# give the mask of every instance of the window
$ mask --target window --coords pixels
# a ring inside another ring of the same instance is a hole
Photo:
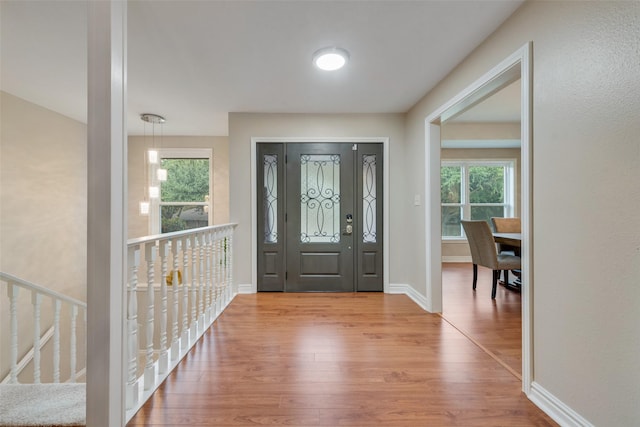
[[[512,216],[515,196],[514,175],[515,161],[488,161],[443,161],[441,165],[441,201],[442,233],[443,239],[455,239],[464,237],[460,221],[463,219],[482,220],[489,222],[491,217],[503,217]]]
[[[152,234],[178,231],[207,226],[212,223],[211,213],[212,165],[211,149],[164,149],[159,151],[159,163],[158,167],[167,171],[166,181],[157,182],[160,188],[160,197],[152,202],[152,215],[151,220]],[[157,169],[151,171],[152,181],[157,175]]]

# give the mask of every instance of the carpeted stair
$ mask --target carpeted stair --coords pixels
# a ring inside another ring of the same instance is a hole
[[[86,387],[84,383],[73,384],[67,383],[65,384],[6,384],[0,385],[0,426],[84,426],[86,422]]]

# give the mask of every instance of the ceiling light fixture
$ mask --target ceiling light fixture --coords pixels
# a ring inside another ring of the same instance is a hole
[[[150,210],[151,199],[158,199],[160,196],[160,183],[167,180],[167,170],[162,168],[160,161],[159,151],[156,147],[155,136],[156,135],[155,126],[159,125],[161,129],[160,142],[162,146],[162,124],[166,121],[164,117],[156,114],[145,113],[140,115],[141,120],[145,122],[144,135],[144,144],[146,149],[146,142],[147,136],[146,127],[146,123],[152,124],[152,147],[146,151],[145,171],[146,171],[144,199],[139,204],[139,213],[142,215],[149,215]]]
[[[338,47],[328,47],[317,50],[313,55],[313,64],[320,69],[327,71],[333,71],[341,68],[348,62],[350,55],[346,50]]]

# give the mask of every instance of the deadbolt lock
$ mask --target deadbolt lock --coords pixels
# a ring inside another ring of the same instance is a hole
[[[351,235],[353,231],[353,227],[352,222],[353,224],[353,218],[352,214],[347,214],[346,217],[346,226],[344,234],[347,235]]]

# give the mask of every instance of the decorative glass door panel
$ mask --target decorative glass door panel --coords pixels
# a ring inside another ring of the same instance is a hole
[[[362,194],[363,212],[363,243],[375,243],[377,232],[377,215],[376,204],[377,200],[376,193],[377,187],[376,176],[376,154],[367,154],[362,156],[363,182]]]
[[[303,154],[300,157],[301,188],[300,201],[300,217],[301,221],[300,240],[304,243],[340,243],[340,155],[334,154],[325,155]]]
[[[264,184],[263,188],[264,218],[264,243],[277,243],[278,237],[278,225],[277,221],[278,213],[278,158],[277,154],[263,154],[263,179]]]

